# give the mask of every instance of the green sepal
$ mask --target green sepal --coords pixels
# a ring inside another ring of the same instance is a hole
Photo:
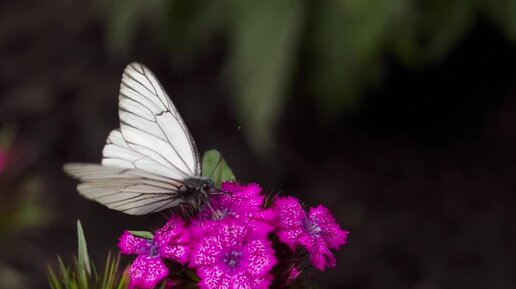
[[[138,237],[148,239],[153,239],[154,235],[151,232],[147,231],[128,231],[130,234],[136,237]]]

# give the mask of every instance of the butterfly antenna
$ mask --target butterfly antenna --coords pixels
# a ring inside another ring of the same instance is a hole
[[[210,194],[213,195],[225,195],[229,193],[229,192],[222,191],[218,191]]]
[[[219,213],[215,210],[213,208],[209,202],[207,202],[207,205],[215,216],[217,216],[217,220],[218,219],[221,217]]]
[[[209,202],[206,203],[206,204],[208,207],[212,212],[213,213],[215,213],[215,211]]]

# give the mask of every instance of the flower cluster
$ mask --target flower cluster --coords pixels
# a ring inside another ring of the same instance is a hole
[[[172,273],[170,269],[175,265],[183,267],[182,271],[193,272],[199,287],[204,289],[239,288],[250,288],[267,289],[274,282],[280,282],[281,287],[292,283],[301,275],[300,262],[298,256],[308,256],[313,266],[320,270],[336,266],[336,259],[329,249],[337,249],[346,242],[347,232],[341,229],[327,208],[321,206],[310,208],[307,214],[297,199],[292,197],[275,197],[270,204],[265,205],[265,197],[257,184],[241,185],[236,183],[226,182],[221,185],[221,194],[212,197],[209,204],[197,216],[186,222],[179,217],[174,216],[150,237],[139,237],[127,231],[120,237],[119,246],[122,253],[138,255],[128,270],[131,288],[152,288]],[[290,256],[278,253],[278,242],[289,248]],[[169,278],[166,284],[168,288],[174,286],[174,278]],[[281,266],[288,269],[277,270]]]

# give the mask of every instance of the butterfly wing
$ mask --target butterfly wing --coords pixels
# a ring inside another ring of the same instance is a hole
[[[106,144],[103,149],[103,154],[102,165],[125,168],[138,169],[175,180],[182,180],[186,178],[191,177],[190,174],[184,172],[173,167],[164,165],[150,156],[145,155],[131,148],[126,142],[120,129],[116,129],[111,132],[107,139]]]
[[[199,155],[195,144],[181,117],[162,87],[152,72],[144,66],[138,63],[132,63],[124,69],[119,98],[119,109],[121,132],[123,137],[129,148],[152,159],[163,166],[186,175],[197,176],[201,174],[201,169]]]
[[[64,166],[65,171],[77,178],[82,182],[77,188],[80,194],[87,198],[98,202],[112,209],[118,210],[128,214],[136,215],[140,215],[157,212],[164,209],[174,207],[182,203],[181,199],[177,193],[182,185],[180,181],[176,181],[137,169],[131,169],[105,166],[98,164],[69,163]]]
[[[64,167],[66,172],[83,182],[77,186],[79,191],[85,197],[96,201],[110,208],[137,215],[145,214],[176,206],[183,202],[179,196],[178,192],[185,179],[193,178],[201,174],[200,160],[195,143],[178,112],[152,72],[140,63],[132,63],[125,68],[122,79],[119,98],[120,129],[113,130],[109,135],[103,150],[102,165],[94,164],[69,164]]]

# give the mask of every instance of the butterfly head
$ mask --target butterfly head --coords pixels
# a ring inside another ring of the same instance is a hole
[[[198,182],[198,186],[197,186],[196,190],[201,193],[204,197],[209,198],[210,196],[218,191],[215,186],[213,181],[207,178],[200,178]]]

